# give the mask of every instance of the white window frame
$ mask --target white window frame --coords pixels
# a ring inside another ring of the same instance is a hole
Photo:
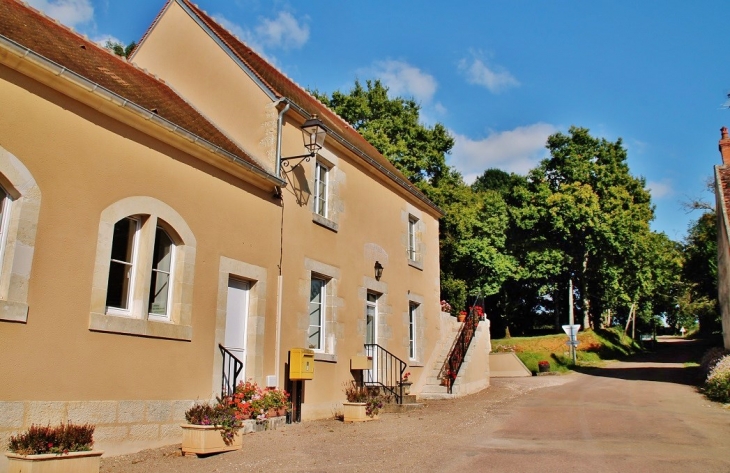
[[[419,220],[413,215],[408,215],[408,259],[411,261],[418,261],[419,257],[418,252],[417,229],[417,225]]]
[[[325,329],[326,325],[327,290],[328,280],[324,277],[313,273],[310,280],[310,295],[308,303],[308,309],[310,317],[307,333],[307,342],[309,345],[311,327],[319,327],[319,345],[312,348],[316,353],[325,353],[326,349],[325,345],[326,337]],[[319,301],[319,325],[311,325],[311,307],[312,303],[311,296],[312,285],[315,280],[323,282],[320,287]]]
[[[7,236],[9,229],[10,219],[10,215],[14,200],[9,192],[4,187],[0,185],[0,189],[5,195],[2,205],[2,217],[0,220],[0,268],[3,268],[7,243]]]
[[[152,266],[150,273],[150,276],[155,272],[168,274],[168,281],[166,310],[165,314],[156,314],[151,312],[151,298],[148,294],[147,307],[147,315],[150,320],[158,320],[169,321],[170,319],[172,299],[172,288],[175,283],[174,271],[176,260],[176,250],[177,246],[175,242],[175,238],[162,226],[158,224],[155,230],[159,229],[166,234],[171,243],[170,268],[169,272],[158,270]],[[154,249],[154,245],[157,243],[156,238],[156,231],[154,232],[153,251],[151,257],[153,259]],[[152,289],[152,277],[150,277],[150,287],[147,293],[149,294]]]
[[[129,287],[127,295],[127,309],[106,305],[106,313],[109,314],[130,317],[132,316],[132,308],[133,304],[136,279],[138,270],[137,258],[141,226],[141,221],[139,217],[133,216],[129,216],[119,220],[120,221],[126,219],[133,221],[135,225],[134,234],[132,240],[132,249],[131,262],[129,263],[123,261],[115,260],[110,256],[110,272],[111,270],[111,263],[115,263],[128,264],[130,275]],[[111,275],[107,274],[107,283]],[[113,238],[112,245],[113,247]]]
[[[409,303],[409,359],[413,360],[417,359],[417,322],[419,306],[421,306],[418,303],[411,301]]]
[[[366,328],[365,339],[365,343],[371,343],[375,344],[378,343],[378,326],[377,328],[378,320],[378,305],[380,294],[373,291],[367,291],[366,296],[366,309],[365,313],[366,319],[365,324]],[[368,341],[368,334],[367,323],[368,311],[369,307],[373,309],[373,315],[372,340]],[[370,301],[367,297],[372,295],[374,297],[375,301]]]
[[[319,215],[325,218],[329,218],[329,213],[328,209],[329,205],[329,176],[330,168],[325,165],[320,161],[316,161],[315,165],[314,182],[314,213]],[[320,191],[320,187],[324,187],[324,196],[321,195]],[[322,207],[322,211],[320,213],[320,207]],[[319,186],[321,182],[323,185]]]
[[[148,196],[131,196],[115,202],[101,212],[95,260],[93,271],[88,329],[92,331],[188,341],[192,340],[192,296],[197,242],[195,236],[182,216],[166,203]],[[124,316],[107,311],[106,304],[114,225],[124,217],[138,217],[141,221],[139,248],[135,272],[136,278],[130,315]],[[158,226],[163,229],[175,244],[172,266],[173,280],[170,285],[171,292],[168,296],[168,314],[164,317],[149,317],[149,296],[155,232]]]

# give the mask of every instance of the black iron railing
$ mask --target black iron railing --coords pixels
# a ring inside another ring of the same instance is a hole
[[[219,344],[219,348],[223,357],[222,368],[222,376],[221,397],[234,394],[236,381],[243,368],[243,363],[239,359],[223,346]]]
[[[452,389],[461,367],[462,366],[470,345],[482,316],[483,311],[478,310],[478,306],[471,308],[458,333],[453,346],[450,352],[443,369],[442,375],[450,395],[452,393]]]
[[[397,404],[402,404],[403,400],[402,383],[403,379],[402,377],[406,369],[407,364],[378,344],[365,344],[365,349],[368,357],[372,359],[372,369],[363,371],[363,382],[365,386],[374,387],[379,387],[386,393],[393,395]]]

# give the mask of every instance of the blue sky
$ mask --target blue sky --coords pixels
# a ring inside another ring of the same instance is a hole
[[[438,2],[434,1],[302,2],[247,0],[198,0],[200,6],[301,85],[325,92],[350,89],[355,79],[381,78],[395,95],[412,96],[421,103],[425,123],[442,122],[456,138],[456,146],[448,159],[469,181],[489,167],[524,173],[545,156],[545,137],[574,125],[588,127],[594,136],[624,140],[632,173],[645,177],[657,209],[653,228],[676,240],[684,237],[689,222],[700,215],[684,211],[682,202],[695,197],[715,203],[705,184],[720,160],[717,148],[720,126],[730,125],[730,110],[722,108],[730,91],[730,61],[724,58],[728,45],[725,2],[708,0],[699,3],[673,0],[657,1],[484,1]],[[97,41],[111,37],[126,43],[140,38],[162,6],[165,0],[29,0],[30,4]]]

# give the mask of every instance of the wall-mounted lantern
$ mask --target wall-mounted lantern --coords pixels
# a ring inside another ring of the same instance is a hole
[[[281,158],[281,163],[283,167],[289,167],[288,161],[292,159],[301,159],[308,162],[312,157],[316,156],[317,152],[322,149],[326,136],[326,130],[323,124],[316,114],[315,114],[303,124],[301,128],[303,136],[304,147],[310,152],[307,154],[299,155],[285,158]]]
[[[374,266],[375,274],[375,280],[380,281],[383,271],[383,266],[378,262],[380,261],[376,261]]]

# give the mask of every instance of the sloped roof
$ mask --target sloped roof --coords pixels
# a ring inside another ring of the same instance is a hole
[[[444,213],[418,189],[384,156],[348,123],[310,94],[304,89],[273,66],[261,56],[216,22],[205,12],[188,0],[168,0],[168,4],[164,6],[158,18],[167,7],[169,2],[176,1],[184,5],[198,17],[239,60],[243,62],[258,79],[278,98],[285,98],[312,116],[316,113],[330,131],[355,148],[353,151],[362,153],[371,160],[374,167],[439,213]],[[145,34],[140,42],[147,36],[153,27],[153,23]]]
[[[723,165],[721,166],[716,166],[717,174],[719,178],[719,182],[717,183],[717,187],[721,194],[721,198],[724,203],[725,209],[730,209],[730,167]]]
[[[147,110],[158,115],[166,120],[224,150],[264,173],[269,174],[261,165],[230,140],[212,123],[161,80],[104,49],[93,42],[17,0],[0,0],[0,35],[69,70]]]

